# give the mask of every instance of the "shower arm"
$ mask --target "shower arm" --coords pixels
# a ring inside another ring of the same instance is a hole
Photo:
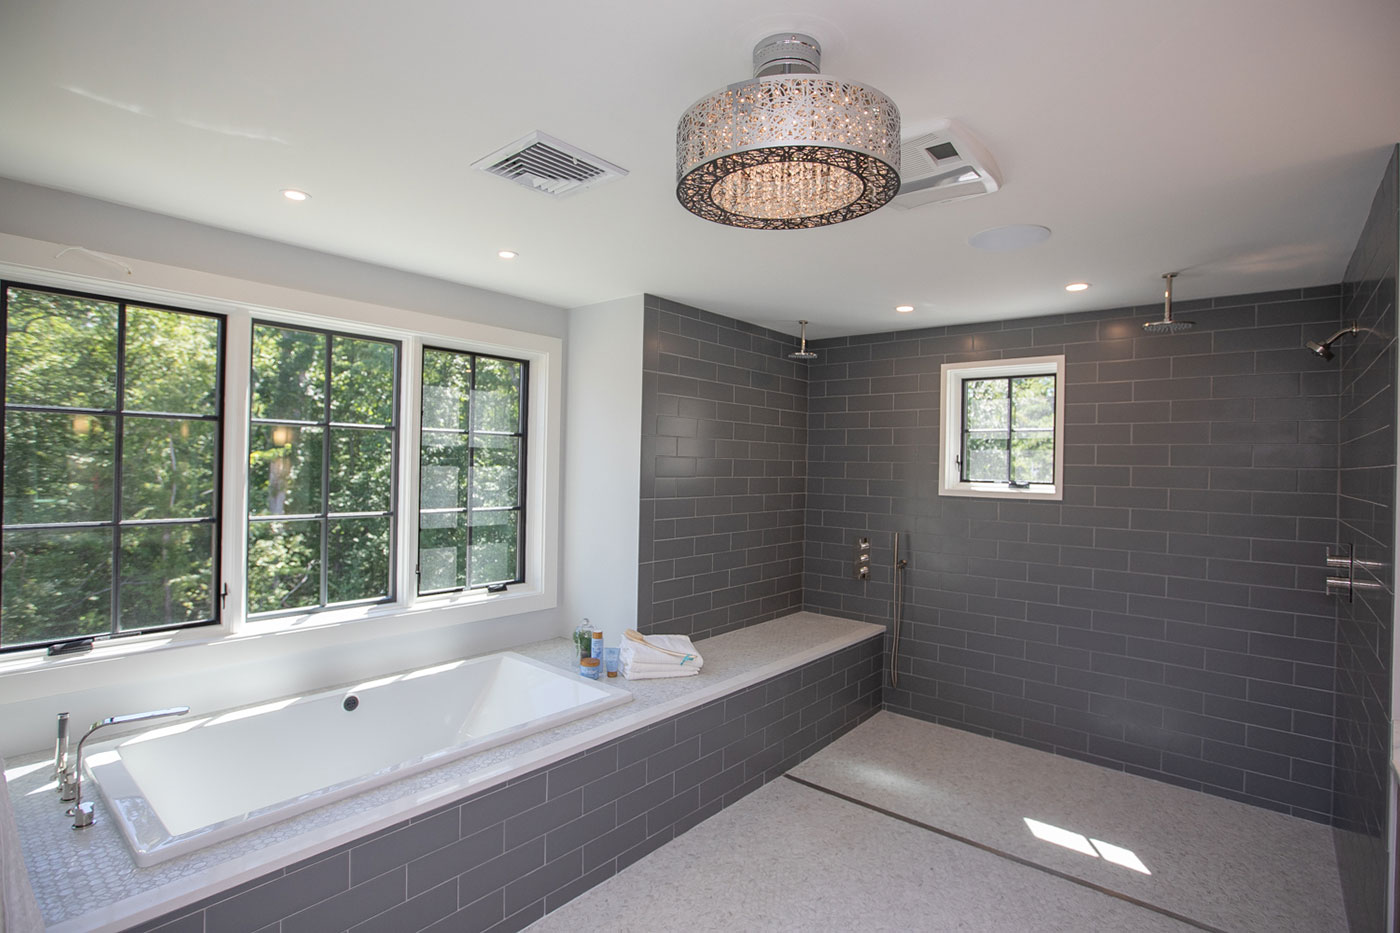
[[[1320,344],[1327,349],[1335,342],[1344,336],[1349,335],[1355,336],[1359,329],[1357,323],[1353,323],[1340,329],[1333,334]]]

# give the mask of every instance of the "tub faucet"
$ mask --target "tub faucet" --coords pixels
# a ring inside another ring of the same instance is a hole
[[[73,828],[78,829],[90,826],[95,822],[93,802],[83,803],[81,797],[81,777],[83,744],[98,730],[105,727],[170,716],[180,716],[189,713],[189,707],[177,707],[140,713],[120,715],[95,722],[78,743],[73,766],[62,775],[60,792],[61,800],[74,800],[74,806],[65,812],[74,819]]]
[[[54,775],[59,783],[60,789],[68,767],[69,733],[69,712],[60,712],[57,717],[57,733],[54,768]]]

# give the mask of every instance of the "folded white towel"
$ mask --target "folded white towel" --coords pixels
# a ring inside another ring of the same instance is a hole
[[[630,680],[636,680],[686,677],[698,675],[700,671],[694,668],[684,668],[669,666],[663,669],[650,670],[636,670],[625,665],[620,668],[623,676]]]
[[[643,636],[635,630],[627,630],[618,656],[623,663],[642,663],[700,669],[703,665],[703,659],[689,638],[683,635],[655,635]]]

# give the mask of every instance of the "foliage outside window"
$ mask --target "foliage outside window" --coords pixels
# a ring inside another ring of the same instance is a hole
[[[0,575],[0,649],[217,621],[223,319],[213,315],[7,283],[3,286],[5,335],[4,371],[3,563]]]
[[[393,598],[399,350],[396,342],[327,331],[254,322],[252,330],[251,397],[248,474],[249,523],[247,565],[247,602],[250,615],[314,609],[336,604],[388,601]]]
[[[525,395],[527,364],[521,361],[425,346],[423,354],[418,565],[418,590],[420,595],[524,581]]]
[[[943,370],[940,493],[946,495],[1062,498],[1063,357],[1044,357],[983,363],[945,364]]]

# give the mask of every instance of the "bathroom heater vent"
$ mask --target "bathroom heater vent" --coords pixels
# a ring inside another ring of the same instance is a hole
[[[570,144],[537,131],[473,163],[473,167],[551,196],[562,197],[627,175],[628,171]]]
[[[960,200],[995,192],[1001,185],[1000,171],[989,152],[961,125],[951,120],[940,120],[929,133],[903,140],[901,146],[901,192],[890,202],[893,206],[907,209],[931,203]]]

